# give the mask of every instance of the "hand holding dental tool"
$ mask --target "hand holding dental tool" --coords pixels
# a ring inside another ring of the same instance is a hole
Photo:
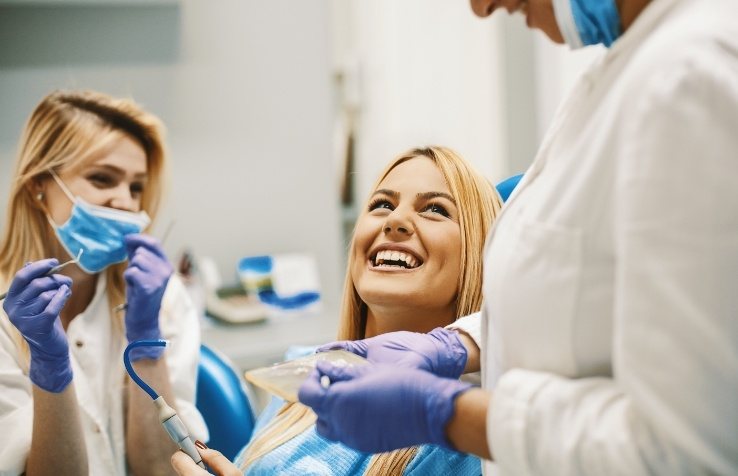
[[[131,362],[131,351],[142,348],[150,347],[154,347],[158,349],[162,352],[168,343],[167,340],[157,339],[151,340],[140,340],[129,343],[124,352],[123,358],[125,367],[131,378],[138,386],[152,398],[153,402],[157,409],[159,419],[162,425],[173,442],[189,456],[201,467],[206,469],[202,459],[184,424],[178,416],[175,410],[168,405],[162,396],[160,396],[136,374]]]
[[[75,264],[79,262],[79,260],[83,253],[83,249],[82,251],[81,248],[76,257],[73,259],[57,265],[47,272],[44,276],[50,276],[56,274],[67,266],[71,264]],[[5,299],[9,292],[0,293],[0,300]]]
[[[4,302],[3,307],[11,323],[17,328],[29,345],[31,359],[29,377],[34,384],[49,392],[58,393],[63,391],[72,380],[72,370],[69,355],[68,342],[59,317],[61,311],[71,294],[72,279],[58,274],[51,274],[60,265],[56,259],[45,259],[28,264],[16,273]]]
[[[160,249],[161,248],[169,236],[175,224],[173,219],[166,228],[158,245]],[[128,306],[127,302],[117,305],[111,310],[115,313],[126,310]]]
[[[125,237],[125,244],[129,259],[129,264],[124,274],[124,278],[127,284],[125,324],[128,343],[144,339],[158,339],[162,337],[159,325],[159,314],[163,297],[169,280],[173,272],[173,268],[167,259],[158,241],[151,236],[139,234],[133,234]],[[143,348],[133,353],[133,361],[145,358],[158,359],[164,349],[155,347]]]
[[[452,331],[442,328],[437,328],[426,334],[404,331],[387,333],[366,339],[355,341],[338,341],[318,347],[317,352],[340,349],[359,355],[376,364],[390,364],[404,367],[421,369],[442,377],[453,378],[459,378],[463,372],[467,361],[467,351],[457,332]]]
[[[376,453],[427,443],[451,447],[445,433],[446,427],[454,412],[454,402],[457,396],[470,388],[470,384],[455,379],[441,378],[422,370],[398,367],[394,365],[370,365],[346,367],[336,367],[327,362],[318,362],[315,370],[300,388],[299,401],[313,409],[317,416],[316,428],[318,433],[328,439],[339,441],[360,451]],[[326,389],[326,375],[330,382]]]

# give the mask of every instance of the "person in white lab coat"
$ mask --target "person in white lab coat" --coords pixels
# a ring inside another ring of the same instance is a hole
[[[39,103],[25,126],[11,188],[7,217],[0,246],[0,291],[8,290],[0,316],[0,474],[92,474],[97,475],[166,474],[173,445],[159,423],[152,400],[126,376],[121,356],[127,342],[142,339],[167,338],[171,344],[163,355],[160,347],[133,355],[133,365],[139,375],[175,407],[195,437],[205,439],[208,433],[194,403],[199,343],[198,316],[156,239],[144,234],[159,207],[166,163],[161,121],[132,102],[89,91],[52,92]],[[83,249],[79,262],[47,277],[54,266],[75,256]],[[112,309],[126,301],[126,311],[117,313]]]
[[[364,354],[377,365],[347,371],[322,363],[301,389],[300,400],[315,409],[320,434],[365,451],[381,451],[421,443],[437,443],[487,458],[486,471],[497,470],[506,475],[697,474],[738,475],[738,130],[738,3],[733,0],[472,0],[473,11],[484,18],[500,7],[526,14],[528,25],[542,30],[553,40],[575,46],[604,42],[611,49],[582,77],[560,109],[533,162],[509,200],[488,239],[484,262],[484,303],[481,330],[474,318],[456,324],[467,370],[482,366],[483,389],[470,389],[457,382],[434,375],[435,363],[448,349],[427,350],[408,370],[395,365],[429,338],[417,333],[417,345],[398,345],[391,333],[355,345],[347,341],[333,345]]]

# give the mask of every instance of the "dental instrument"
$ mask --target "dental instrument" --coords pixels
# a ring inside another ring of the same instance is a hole
[[[61,270],[67,266],[71,264],[75,264],[79,262],[79,260],[83,253],[83,249],[80,249],[77,256],[73,259],[66,262],[60,264],[54,267],[45,274],[44,273],[44,277],[53,275],[57,273]],[[0,294],[0,301],[6,298],[9,291]]]
[[[168,405],[163,398],[159,395],[137,375],[132,366],[129,354],[132,349],[145,346],[165,347],[168,345],[168,341],[160,339],[155,340],[141,340],[132,342],[126,347],[123,357],[125,367],[132,380],[144,391],[152,398],[153,402],[157,408],[159,418],[161,423],[173,442],[194,461],[201,468],[206,469],[205,465],[185,426],[173,408]]]

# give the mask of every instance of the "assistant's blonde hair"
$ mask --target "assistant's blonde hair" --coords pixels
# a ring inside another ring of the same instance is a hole
[[[461,260],[457,293],[456,318],[479,311],[482,303],[482,258],[484,243],[491,226],[501,207],[501,200],[494,187],[467,162],[453,151],[444,147],[433,146],[409,150],[392,161],[380,175],[372,190],[376,190],[385,177],[399,164],[418,157],[430,158],[441,172],[458,207],[461,242]],[[253,439],[246,452],[241,469],[244,470],[256,460],[311,427],[316,421],[316,415],[307,407],[298,403],[284,405],[272,421]],[[351,273],[351,266],[356,254],[353,237],[350,246],[340,315],[341,319],[338,335],[338,340],[357,340],[365,337],[367,307],[358,294]],[[401,475],[418,450],[416,446],[379,454],[373,456],[365,475]]]
[[[26,123],[20,142],[7,208],[6,220],[0,247],[0,281],[5,289],[17,271],[27,262],[48,258],[52,250],[51,244],[57,240],[44,212],[33,192],[34,184],[50,177],[49,171],[74,172],[97,158],[122,137],[127,136],[139,143],[146,153],[148,180],[141,199],[142,207],[154,221],[161,200],[166,164],[163,126],[159,119],[128,99],[117,99],[95,91],[55,91],[43,98]],[[123,302],[125,293],[123,274],[125,263],[109,267],[106,271],[108,300],[111,308]],[[4,314],[0,322],[9,331],[27,364],[28,350],[26,342]]]

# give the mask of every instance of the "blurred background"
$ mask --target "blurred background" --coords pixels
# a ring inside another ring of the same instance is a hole
[[[348,234],[375,178],[389,160],[410,147],[438,144],[455,148],[495,183],[528,167],[558,104],[585,68],[603,52],[596,48],[572,53],[524,27],[523,18],[500,12],[483,21],[473,16],[467,0],[76,0],[0,0],[0,223],[5,227],[6,202],[18,140],[25,120],[42,96],[55,89],[88,88],[132,98],[165,121],[172,160],[172,176],[165,209],[152,234],[161,236],[169,223],[175,223],[164,247],[175,262],[186,249],[195,259],[209,256],[225,282],[236,280],[236,265],[243,255],[302,253],[316,258],[323,305],[316,318],[293,316],[240,327],[206,323],[204,341],[224,350],[242,369],[276,361],[289,343],[311,344],[331,339],[335,332]]]

